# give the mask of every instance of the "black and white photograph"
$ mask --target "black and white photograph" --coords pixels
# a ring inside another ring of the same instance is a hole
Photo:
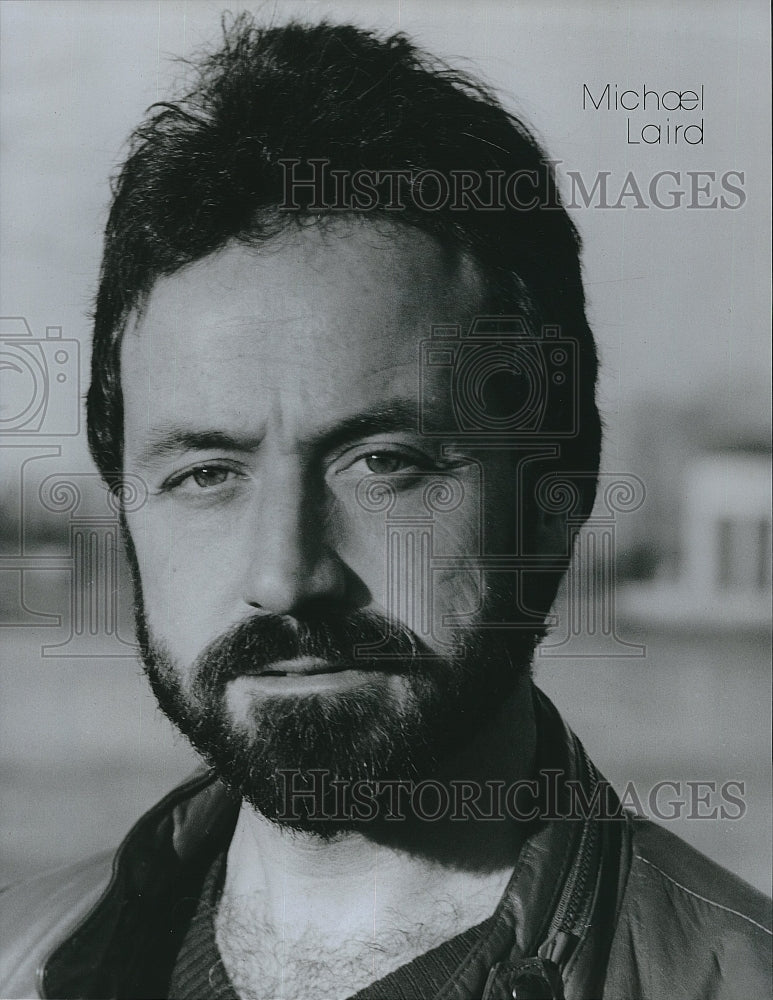
[[[770,996],[773,809],[771,750],[771,131],[770,8],[760,0],[562,0],[272,0],[1,0],[0,26],[0,997],[226,1000],[716,1000]]]

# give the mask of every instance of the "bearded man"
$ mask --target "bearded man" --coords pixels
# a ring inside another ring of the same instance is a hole
[[[571,551],[573,535],[593,504],[600,446],[595,345],[585,315],[577,235],[561,203],[550,166],[529,131],[482,86],[421,54],[402,35],[385,39],[349,26],[289,24],[264,30],[243,16],[230,26],[221,49],[202,59],[194,88],[178,100],[154,106],[138,129],[114,190],[97,301],[88,417],[91,451],[107,484],[119,494],[125,475],[145,482],[148,502],[123,513],[125,541],[134,576],[138,640],[148,677],[162,708],[209,765],[142,818],[117,852],[5,893],[12,920],[3,995],[63,997],[385,998],[698,997],[762,996],[769,943],[763,898],[667,833],[624,812],[554,708],[533,685],[529,666]]]

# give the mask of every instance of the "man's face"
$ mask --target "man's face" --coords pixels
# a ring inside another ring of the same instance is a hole
[[[473,449],[453,433],[451,384],[446,367],[420,369],[420,343],[437,323],[467,324],[484,305],[483,279],[473,262],[442,251],[430,236],[405,228],[341,222],[299,230],[257,250],[236,243],[155,284],[145,309],[124,334],[121,359],[125,422],[125,471],[145,478],[150,493],[146,506],[126,516],[138,575],[139,632],[151,679],[164,709],[234,784],[269,816],[274,806],[265,798],[275,769],[321,767],[344,779],[413,776],[474,731],[516,681],[511,659],[528,662],[534,633],[520,633],[520,642],[475,627],[501,610],[507,594],[473,564],[481,552],[506,551],[518,516],[513,459],[505,450]],[[447,435],[423,437],[418,431],[418,405]]]

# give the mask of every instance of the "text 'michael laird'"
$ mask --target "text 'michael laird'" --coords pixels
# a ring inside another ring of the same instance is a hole
[[[588,110],[589,106],[596,110],[619,111],[647,111],[668,112],[704,110],[704,84],[693,90],[659,90],[647,87],[644,83],[640,89],[631,88],[621,89],[620,85],[607,83],[594,94],[588,84],[583,84],[582,99],[583,110]],[[664,123],[652,122],[632,127],[632,120],[629,116],[626,123],[628,144],[675,144],[681,141],[691,145],[703,144],[703,117],[699,122],[674,124],[667,116]]]

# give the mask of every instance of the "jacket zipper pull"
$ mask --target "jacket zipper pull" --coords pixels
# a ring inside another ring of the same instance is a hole
[[[513,962],[500,962],[491,969],[481,1000],[564,1000],[565,996],[560,970],[556,964],[549,960],[536,957]]]

